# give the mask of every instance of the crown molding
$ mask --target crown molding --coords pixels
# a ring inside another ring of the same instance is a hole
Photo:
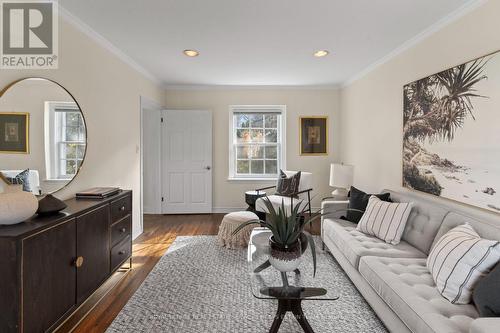
[[[74,15],[66,9],[59,3],[58,5],[59,15],[98,44],[107,50],[118,58],[126,64],[156,84],[163,86],[163,81],[151,73],[114,45],[108,40],[101,35],[80,19]]]
[[[202,91],[225,90],[338,90],[342,87],[339,85],[174,85],[164,84],[163,88],[168,91]]]
[[[353,76],[340,85],[342,89],[350,85],[356,81],[362,78],[382,65],[418,44],[435,33],[459,19],[482,5],[490,0],[471,0],[466,3],[456,10],[447,15],[415,36],[408,40],[392,51]]]

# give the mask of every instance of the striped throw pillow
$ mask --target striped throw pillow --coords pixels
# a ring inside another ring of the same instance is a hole
[[[444,234],[433,247],[427,260],[427,266],[441,295],[454,304],[467,304],[471,302],[471,296],[474,286],[480,278],[488,273],[496,264],[500,259],[500,249],[498,241],[489,240],[481,238],[473,228],[469,224],[464,224],[456,227]]]
[[[383,201],[375,196],[371,196],[366,209],[357,226],[357,230],[369,235],[372,235],[390,244],[397,245],[400,241],[413,205],[412,203],[395,203]]]

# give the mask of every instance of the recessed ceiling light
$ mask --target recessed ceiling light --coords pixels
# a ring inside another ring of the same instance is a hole
[[[183,52],[186,56],[191,57],[195,57],[199,55],[199,52],[195,50],[187,49],[188,50],[184,50]]]
[[[319,50],[315,52],[314,51],[314,56],[317,57],[324,57],[328,55],[329,53],[329,51],[325,50]]]

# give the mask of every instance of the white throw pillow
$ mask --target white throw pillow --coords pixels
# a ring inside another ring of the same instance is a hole
[[[467,304],[471,302],[471,296],[474,286],[479,279],[490,271],[500,259],[500,249],[498,241],[489,240],[481,238],[473,228],[469,224],[464,224],[456,227],[444,234],[433,247],[427,260],[427,266],[432,275],[440,294],[454,304]]]
[[[357,230],[358,230],[366,234],[372,235],[393,245],[399,244],[401,238],[413,205],[412,203],[396,203],[383,201],[375,196],[371,196],[366,209],[357,226]]]

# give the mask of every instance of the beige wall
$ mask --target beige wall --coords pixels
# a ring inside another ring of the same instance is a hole
[[[337,90],[277,89],[238,89],[234,88],[224,89],[215,88],[206,90],[166,90],[166,106],[170,109],[205,109],[213,111],[213,184],[214,206],[216,210],[238,208],[245,207],[244,200],[244,191],[263,186],[271,185],[276,182],[259,183],[251,181],[228,181],[229,119],[229,105],[287,105],[286,146],[287,169],[308,171],[313,173],[314,181],[314,194],[316,198],[312,206],[318,207],[321,198],[328,195],[332,190],[328,185],[329,169],[330,163],[337,160],[339,156],[339,95]],[[327,115],[329,119],[329,156],[299,156],[299,119],[300,115]]]
[[[402,165],[402,130],[403,86],[408,83],[500,49],[500,21],[497,16],[500,11],[500,1],[492,0],[455,21],[348,86],[341,90],[341,143],[342,149],[341,156],[344,161],[355,165],[355,185],[370,191],[378,191],[384,188],[401,189]],[[441,202],[451,204],[447,200]],[[496,122],[500,122],[499,115]]]
[[[88,141],[87,156],[80,174],[69,186],[55,195],[63,199],[73,196],[76,191],[95,186],[120,186],[121,188],[134,190],[134,206],[133,227],[135,237],[140,231],[139,207],[140,175],[140,156],[139,152],[140,140],[140,96],[144,96],[160,102],[163,100],[163,89],[143,76],[67,22],[61,18],[59,29],[59,70],[0,70],[0,88],[17,79],[32,76],[46,77],[58,82],[71,92],[81,107],[88,125]]]

